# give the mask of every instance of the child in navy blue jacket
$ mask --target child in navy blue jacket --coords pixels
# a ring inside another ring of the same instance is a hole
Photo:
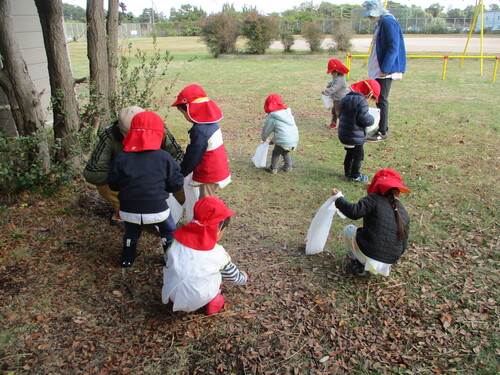
[[[368,182],[368,177],[360,173],[361,164],[364,157],[364,150],[363,146],[366,141],[366,128],[372,125],[375,122],[373,116],[369,114],[369,101],[373,100],[377,100],[380,92],[380,86],[376,80],[366,80],[350,85],[352,91],[342,98],[340,102],[340,118],[338,134],[339,139],[346,151],[346,155],[344,161],[344,168],[345,176],[353,182]]]
[[[170,193],[179,191],[183,186],[184,178],[180,171],[179,165],[168,152],[161,149],[161,144],[165,134],[163,121],[160,116],[152,112],[142,112],[135,115],[132,119],[130,130],[123,141],[124,148],[112,164],[108,176],[108,184],[112,190],[119,191],[118,196],[120,203],[120,215],[125,223],[125,233],[123,237],[123,250],[120,263],[123,268],[131,267],[135,259],[137,243],[144,224],[153,224],[157,227],[161,237],[164,250],[165,252],[173,241],[173,233],[176,227],[166,200]]]

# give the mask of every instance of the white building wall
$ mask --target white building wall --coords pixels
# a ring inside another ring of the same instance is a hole
[[[52,118],[50,111],[50,86],[47,61],[41,27],[36,7],[33,0],[10,0],[13,21],[14,27],[23,57],[28,67],[28,71],[37,91],[42,94],[41,99],[42,107],[46,116],[45,121],[51,124]],[[0,128],[4,127],[9,135],[16,135],[14,123],[7,105],[7,100],[4,94],[0,88]]]

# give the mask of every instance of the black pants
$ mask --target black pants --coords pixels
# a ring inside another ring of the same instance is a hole
[[[362,160],[364,160],[364,150],[363,145],[359,146],[355,146],[350,148],[345,147],[346,155],[344,161],[344,169],[346,177],[355,178],[359,177]]]
[[[127,222],[125,222],[125,233],[123,237],[123,250],[121,258],[122,261],[128,261],[132,262],[135,260],[137,243],[141,235],[143,224],[138,224]],[[152,224],[157,228],[161,238],[164,251],[166,251],[174,240],[173,233],[177,228],[174,220],[171,214],[166,220],[161,222]]]
[[[386,134],[388,130],[388,122],[389,104],[388,100],[392,82],[391,77],[386,79],[375,79],[380,84],[381,90],[377,104],[377,106],[380,110],[379,133]]]

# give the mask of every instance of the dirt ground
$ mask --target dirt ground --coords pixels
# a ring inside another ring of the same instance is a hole
[[[405,42],[407,53],[428,52],[454,52],[462,54],[467,43],[467,35],[457,37],[405,37]],[[500,54],[500,37],[483,38],[483,52],[488,55],[493,54]],[[353,50],[363,53],[368,51],[371,41],[371,37],[354,38],[352,42],[354,46]],[[472,53],[480,53],[480,38],[476,36],[471,38],[467,47],[467,52]],[[296,40],[293,49],[296,50],[307,50],[308,46],[305,40]],[[330,38],[323,40],[322,47],[326,49],[334,42]],[[282,49],[282,43],[277,41],[271,45],[270,49]]]

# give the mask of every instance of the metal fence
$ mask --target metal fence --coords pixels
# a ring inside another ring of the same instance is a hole
[[[138,23],[124,23],[119,25],[118,30],[118,38],[123,39],[143,37],[151,37],[153,33],[154,28],[154,24]],[[65,28],[67,40],[87,39],[87,30],[86,23],[65,23]]]
[[[434,34],[457,33],[465,33],[469,32],[471,21],[469,18],[397,18],[398,21],[404,33],[423,33]],[[164,27],[166,24],[125,23],[118,26],[118,31],[119,39],[123,39],[143,37],[150,37],[154,34],[160,36],[186,35],[182,29],[182,25],[175,25],[168,23],[170,27]],[[67,39],[69,40],[86,39],[86,23],[65,23]],[[342,18],[343,21],[349,20],[355,32],[359,34],[371,34],[374,29],[374,25],[365,18],[354,17],[350,19]],[[340,21],[337,19],[319,21],[323,34],[332,34],[334,29],[335,23]],[[282,23],[280,27],[284,27],[296,34],[301,34],[301,26],[299,22],[295,22],[291,24]]]

